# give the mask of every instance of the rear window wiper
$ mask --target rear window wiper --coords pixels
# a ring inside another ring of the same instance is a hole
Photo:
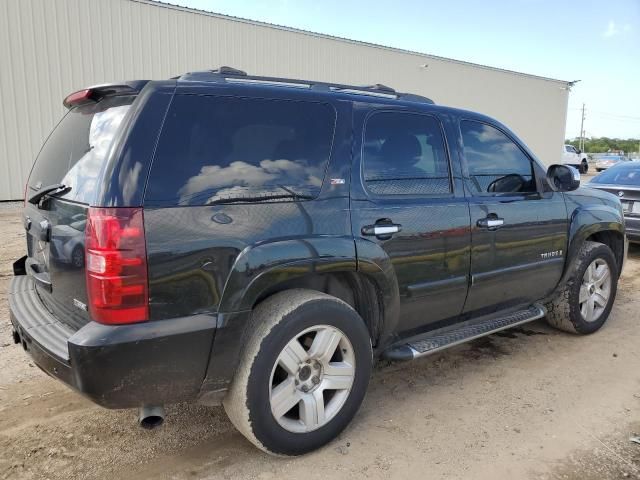
[[[70,192],[71,187],[63,184],[54,184],[42,188],[38,190],[35,194],[28,198],[28,202],[32,204],[37,205],[42,198],[47,195],[51,195]]]
[[[238,197],[228,198],[223,198],[212,200],[207,202],[206,205],[210,205],[232,203],[254,203],[259,202],[289,199],[300,200],[310,200],[314,198],[313,196],[294,193],[288,193],[286,194],[277,194],[257,196]]]

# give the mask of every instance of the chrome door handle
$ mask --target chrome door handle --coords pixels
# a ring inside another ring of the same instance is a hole
[[[483,228],[495,229],[504,225],[504,219],[495,217],[487,217],[477,221],[477,226]]]
[[[395,233],[401,232],[401,225],[395,224],[376,224],[362,227],[362,234],[366,236],[389,237]]]

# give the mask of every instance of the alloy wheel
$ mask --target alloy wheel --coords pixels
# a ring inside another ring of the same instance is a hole
[[[355,377],[355,354],[349,340],[343,332],[334,327],[326,325],[318,325],[305,330],[289,341],[279,355],[272,369],[269,394],[271,411],[273,416],[280,426],[290,432],[301,433],[313,431],[327,424],[341,409],[349,396]]]
[[[602,259],[598,258],[590,263],[583,276],[579,294],[579,305],[581,314],[584,320],[588,322],[593,322],[598,320],[606,308],[611,294],[611,271],[606,261]]]

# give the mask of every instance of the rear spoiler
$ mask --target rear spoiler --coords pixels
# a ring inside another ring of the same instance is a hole
[[[110,95],[116,95],[135,94],[139,93],[150,80],[138,80],[126,82],[98,85],[86,88],[72,93],[65,98],[63,102],[64,107],[68,109],[81,105],[98,102],[103,98]]]

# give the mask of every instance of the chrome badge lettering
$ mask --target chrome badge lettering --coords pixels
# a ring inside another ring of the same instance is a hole
[[[563,250],[558,250],[556,251],[546,252],[540,254],[542,259],[546,259],[558,257],[562,257],[563,255]]]
[[[73,301],[73,305],[78,308],[84,311],[88,311],[87,305],[79,300],[74,298]]]

